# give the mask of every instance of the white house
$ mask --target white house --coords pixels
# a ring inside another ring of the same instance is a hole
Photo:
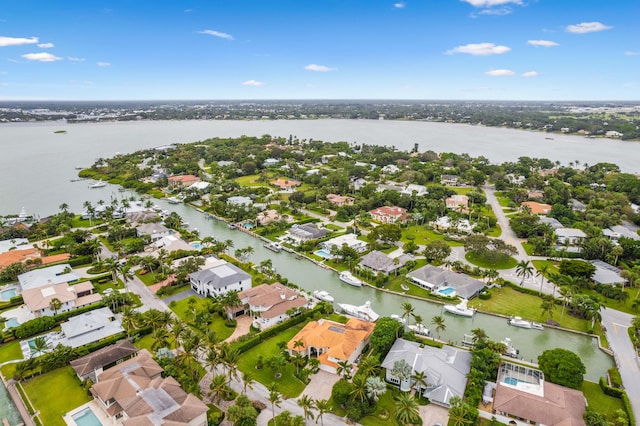
[[[270,285],[264,284],[240,292],[238,295],[244,307],[244,312],[249,314],[253,319],[253,326],[261,330],[269,328],[290,318],[289,311],[293,309],[298,310],[309,306],[309,301],[292,289],[287,287],[277,282]]]
[[[199,294],[208,296],[215,297],[225,294],[231,291],[241,291],[250,289],[252,285],[252,281],[251,276],[234,265],[226,262],[216,266],[196,272],[190,274],[190,281],[192,289]]]
[[[333,247],[342,248],[344,244],[360,253],[365,251],[367,248],[367,242],[358,239],[356,234],[345,234],[340,236],[333,238],[322,243],[322,247],[325,251],[330,252]]]
[[[410,184],[406,186],[406,187],[402,189],[401,194],[412,196],[415,193],[416,196],[423,196],[427,194],[428,194],[427,188],[425,186],[421,185],[414,184]]]
[[[78,280],[80,277],[76,274],[71,272],[71,266],[68,264],[61,264],[39,269],[35,269],[26,273],[19,275],[18,278],[22,291],[24,291],[28,289],[37,288],[48,285],[73,282]]]
[[[559,228],[555,230],[557,244],[561,245],[565,244],[568,245],[577,245],[581,243],[587,236],[582,230],[574,228]]]
[[[245,208],[249,207],[252,205],[253,201],[250,197],[242,196],[232,196],[227,199],[227,205],[237,206],[241,206]]]
[[[391,174],[399,172],[400,170],[397,166],[393,164],[390,164],[385,166],[381,169],[383,173],[387,174]]]
[[[456,221],[452,221],[448,216],[444,216],[439,218],[435,221],[430,222],[429,224],[436,229],[444,231],[448,231],[450,229],[456,230],[456,231],[469,234],[472,232],[476,225],[475,223],[471,223],[468,219],[460,219]]]
[[[61,324],[62,333],[64,337],[58,341],[65,346],[75,348],[92,343],[125,331],[120,322],[109,308],[105,308],[96,309],[70,318],[65,322]]]
[[[153,243],[154,242],[162,238],[171,234],[172,232],[171,230],[160,223],[145,223],[136,227],[136,232],[139,238],[144,235],[148,235]]]

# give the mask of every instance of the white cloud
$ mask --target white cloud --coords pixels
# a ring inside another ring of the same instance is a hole
[[[111,66],[111,63],[107,62],[98,62],[95,64],[99,67],[107,67]]]
[[[244,82],[243,81],[242,85],[249,86],[255,86],[257,87],[264,86],[266,83],[254,80],[249,80]]]
[[[501,7],[503,8],[491,9],[483,9],[476,13],[472,13],[470,17],[476,18],[478,14],[479,15],[505,16],[511,14],[512,12],[511,8],[507,7]]]
[[[305,71],[306,70],[318,72],[328,72],[337,70],[337,68],[332,68],[322,65],[314,64],[310,64],[304,67]]]
[[[505,69],[495,69],[497,70],[492,70],[485,72],[486,75],[493,76],[511,76],[515,74],[515,72],[511,70]]]
[[[461,0],[466,2],[475,7],[491,7],[500,5],[511,4],[511,3],[521,5],[523,0]]]
[[[52,48],[54,47],[54,44],[52,43],[39,43],[41,44],[37,44],[37,47],[45,49]]]
[[[68,57],[67,59],[72,62],[84,62],[85,60],[85,58],[73,57]]]
[[[403,9],[406,7],[406,3],[404,2],[399,2],[394,4],[394,8]]]
[[[34,61],[47,62],[53,62],[58,61],[64,59],[51,54],[49,53],[42,52],[38,53],[32,53],[20,55],[24,58],[28,60]]]
[[[614,28],[612,26],[608,26],[599,22],[584,22],[574,25],[570,25],[566,27],[566,31],[570,33],[578,34],[582,34],[601,31],[610,29]]]
[[[539,76],[539,73],[536,71],[527,71],[529,72],[525,72],[521,75],[524,77],[535,77]]]
[[[0,47],[11,46],[21,45],[28,44],[35,44],[40,40],[36,37],[26,38],[16,38],[10,37],[0,36]]]
[[[629,56],[636,56],[640,55],[640,52],[630,51],[626,51],[625,50],[624,55]]]
[[[559,46],[559,44],[553,41],[545,40],[529,40],[528,39],[527,44],[538,47],[539,46],[546,47],[550,47]]]
[[[496,45],[493,43],[478,43],[474,44],[469,44],[461,46],[456,47],[444,53],[450,55],[458,53],[463,53],[472,55],[477,56],[486,56],[496,54],[503,54],[508,52],[511,50],[509,47]]]
[[[197,32],[200,34],[204,34],[213,36],[229,40],[234,40],[234,38],[232,35],[225,33],[213,30],[205,30]]]

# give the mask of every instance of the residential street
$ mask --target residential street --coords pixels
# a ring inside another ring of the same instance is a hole
[[[640,365],[634,348],[628,334],[628,327],[630,326],[633,316],[613,309],[604,308],[602,311],[602,323],[606,329],[606,334],[610,347],[615,353],[615,360],[621,374],[624,386],[630,401],[633,410],[636,423],[640,422]]]

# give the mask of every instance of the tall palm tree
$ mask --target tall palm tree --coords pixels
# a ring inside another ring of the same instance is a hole
[[[328,400],[324,399],[318,399],[316,400],[315,401],[315,407],[318,412],[317,415],[316,420],[316,424],[319,418],[321,422],[321,426],[323,426],[323,415],[331,409],[331,406]]]
[[[253,389],[253,384],[256,382],[254,374],[252,371],[245,371],[247,372],[242,372],[242,380],[243,384],[242,389],[243,389],[242,394],[246,394],[247,389]]]
[[[414,307],[411,303],[407,302],[406,302],[401,305],[403,311],[402,318],[406,320],[407,325],[409,325],[409,321],[411,317],[414,313]]]
[[[420,393],[421,389],[427,388],[428,385],[427,380],[427,376],[425,372],[423,371],[416,371],[411,375],[412,383],[412,387],[417,391],[415,392]]]
[[[50,301],[49,305],[49,309],[53,311],[54,311],[54,315],[57,315],[58,310],[62,307],[62,302],[57,298],[52,298]]]
[[[413,397],[407,393],[402,393],[395,398],[395,419],[402,425],[409,425],[418,423],[420,419],[419,412],[419,405]]]
[[[49,344],[44,336],[39,336],[34,339],[33,344],[32,352],[31,356],[38,356],[44,354],[49,348],[50,350],[50,344]]]
[[[225,393],[227,389],[227,385],[226,376],[223,374],[214,375],[210,384],[210,397],[218,403]]]
[[[350,394],[351,397],[361,402],[365,401],[367,397],[366,378],[364,375],[356,375],[353,379],[353,388]]]
[[[268,401],[271,403],[274,426],[277,426],[276,422],[275,407],[280,407],[280,404],[282,401],[280,392],[274,389],[271,389],[269,393]]]
[[[534,268],[533,267],[529,261],[521,260],[523,261],[518,262],[517,266],[516,267],[516,276],[521,277],[522,277],[522,279],[520,285],[523,286],[526,279],[532,276],[533,276],[533,272]]]
[[[547,314],[548,318],[553,318],[553,314],[555,309],[555,303],[553,298],[551,297],[545,297],[542,302],[540,307],[542,311],[543,315]]]
[[[539,292],[539,294],[542,294],[542,288],[544,284],[545,277],[547,273],[549,268],[549,264],[543,264],[537,272],[535,277],[541,277],[541,282]]]
[[[337,364],[337,374],[343,377],[344,379],[349,380],[351,376],[350,375],[352,367],[352,366],[349,362],[345,360],[346,361],[339,361]]]
[[[297,404],[303,409],[305,420],[307,419],[311,419],[313,420],[315,418],[313,413],[311,412],[314,408],[314,402],[312,398],[305,394],[297,400]]]
[[[476,329],[471,330],[473,337],[472,339],[475,346],[482,345],[484,345],[488,339],[488,336],[484,329],[480,328],[476,328]]]
[[[399,380],[400,384],[405,381],[410,380],[412,373],[412,367],[403,359],[394,362],[393,367],[392,365],[391,375],[395,377]]]
[[[379,357],[377,354],[372,354],[363,359],[358,365],[358,372],[367,377],[372,376],[376,376],[380,372],[381,368]]]
[[[569,300],[570,300],[574,293],[571,287],[566,286],[562,286],[559,290],[560,294],[562,297],[562,309],[560,321],[562,320],[564,313],[566,307]]]
[[[435,326],[435,330],[437,334],[438,338],[439,341],[440,338],[440,331],[445,331],[446,329],[445,319],[442,315],[437,315],[432,318],[431,323]]]

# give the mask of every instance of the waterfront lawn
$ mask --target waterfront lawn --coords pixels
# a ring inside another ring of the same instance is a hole
[[[86,391],[82,389],[72,367],[64,367],[36,377],[22,384],[26,393],[33,405],[35,410],[38,410],[40,419],[46,420],[47,426],[66,426],[62,416],[71,410],[91,400]]]
[[[0,364],[11,360],[15,360],[22,359],[23,357],[22,351],[20,347],[20,342],[17,340],[9,343],[3,344],[0,348]]]
[[[0,370],[5,379],[6,380],[7,380],[14,377],[16,371],[16,367],[17,363],[9,363],[11,364],[6,364],[1,367],[0,366]]]
[[[416,230],[416,225],[412,225],[403,230],[401,240],[405,244],[409,242],[411,237],[414,242],[419,245],[425,245],[428,241],[433,240],[438,240],[445,241],[448,245],[453,246],[463,246],[464,244],[460,241],[449,240],[445,240],[445,234],[439,233],[427,228],[423,226],[418,226]]]
[[[196,299],[195,310],[201,310],[205,308],[205,299],[202,299],[195,296],[190,297],[170,304],[170,307],[177,316],[191,326],[196,331],[203,333],[209,330],[215,331],[218,337],[219,341],[221,341],[229,337],[235,329],[235,327],[227,327],[225,320],[216,313],[212,314],[212,320],[208,327],[208,330],[204,330],[196,325],[193,321],[193,317],[189,303],[190,299]]]
[[[511,269],[517,267],[517,262],[515,258],[509,256],[507,260],[499,262],[495,264],[491,264],[483,259],[477,259],[474,255],[470,253],[465,253],[465,259],[471,263],[479,267],[487,269]]]
[[[588,406],[595,411],[606,415],[609,421],[615,422],[616,417],[615,412],[620,409],[624,410],[622,399],[609,396],[603,393],[598,383],[584,381],[581,388],[584,395],[587,400]]]
[[[92,226],[95,226],[100,225],[104,223],[104,220],[102,219],[95,218],[90,221],[89,219],[83,219],[82,220],[81,215],[76,215],[73,220],[72,218],[72,223],[71,227],[74,228],[88,228]]]
[[[509,287],[504,286],[500,288],[491,289],[491,298],[487,300],[474,299],[469,302],[469,306],[481,309],[479,310],[508,316],[519,316],[525,319],[545,323],[547,318],[543,315],[541,307],[542,299],[537,296],[519,292]],[[560,319],[562,309],[561,305],[557,305],[552,319],[558,322],[560,326],[566,328],[584,332],[588,332],[591,325],[589,321],[571,316],[566,308],[562,319]]]
[[[299,324],[263,342],[241,355],[238,365],[239,369],[243,372],[252,372],[255,376],[255,380],[268,387],[273,383],[277,384],[278,391],[288,398],[296,398],[304,389],[306,385],[294,376],[295,368],[293,365],[288,363],[282,370],[282,374],[279,379],[275,378],[275,372],[266,365],[269,358],[282,352],[278,347],[278,343],[282,341],[288,342],[305,324]],[[259,356],[261,356],[265,365],[262,369],[255,369]]]

